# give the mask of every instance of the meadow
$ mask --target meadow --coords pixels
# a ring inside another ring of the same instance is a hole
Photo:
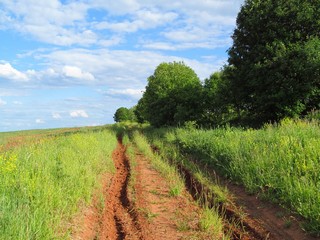
[[[180,128],[152,128],[147,125],[131,124],[118,124],[107,127],[60,130],[49,130],[32,132],[1,133],[0,156],[0,239],[70,239],[73,227],[72,220],[82,207],[90,204],[94,192],[101,192],[101,176],[106,173],[114,174],[115,170],[111,155],[117,144],[117,134],[123,135],[123,142],[127,147],[127,153],[132,159],[136,150],[149,159],[152,165],[168,181],[171,197],[179,196],[185,187],[185,183],[179,175],[178,169],[182,167],[193,174],[193,178],[208,190],[213,196],[197,196],[202,206],[209,215],[203,217],[203,229],[212,221],[220,235],[223,230],[223,222],[215,208],[222,203],[230,204],[228,190],[218,185],[211,173],[215,171],[234,182],[244,186],[249,193],[256,194],[263,198],[281,205],[306,219],[302,228],[311,233],[320,234],[320,158],[320,129],[318,121],[291,120],[287,119],[276,125],[267,124],[262,129],[244,129],[229,127],[213,129],[198,129],[191,124]],[[19,144],[8,144],[18,136]],[[210,198],[214,198],[215,205],[209,207]],[[128,185],[134,187],[134,171],[131,171],[133,182]],[[205,172],[200,166],[207,166]],[[103,200],[100,205],[104,209]]]
[[[192,129],[180,128],[165,134],[183,151],[193,155],[200,162],[217,170],[221,174],[239,184],[244,185],[249,193],[257,193],[261,196],[286,207],[297,213],[307,219],[307,224],[303,224],[303,228],[312,233],[320,234],[320,194],[319,190],[320,186],[320,131],[319,122],[312,122],[300,120],[295,121],[286,119],[277,125],[266,125],[260,130],[232,128],[231,127],[209,130]]]
[[[98,177],[107,172],[111,173],[115,171],[111,155],[117,144],[117,140],[114,132],[106,129],[95,130],[85,129],[84,131],[67,134],[45,134],[41,137],[36,137],[33,141],[31,136],[20,146],[5,149],[0,152],[0,204],[1,208],[0,217],[0,225],[1,239],[69,239],[72,228],[71,221],[75,214],[92,200],[93,192],[100,188],[101,181]],[[1,139],[6,139],[12,133],[3,135]]]

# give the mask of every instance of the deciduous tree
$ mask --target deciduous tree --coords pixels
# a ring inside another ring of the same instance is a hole
[[[320,50],[320,0],[246,0],[237,17],[237,26],[233,35],[233,44],[229,51],[229,64],[232,71],[230,75],[230,91],[234,96],[229,96],[238,107],[242,117],[247,117],[253,120],[264,122],[269,121],[276,121],[284,117],[291,117],[300,115],[312,108],[319,108],[320,101],[319,97],[320,87]]]

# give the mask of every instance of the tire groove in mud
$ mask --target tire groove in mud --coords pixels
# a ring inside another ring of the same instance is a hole
[[[105,203],[105,208],[100,225],[100,239],[115,239],[119,240],[126,239],[143,239],[139,224],[136,220],[135,212],[133,207],[128,197],[128,184],[130,177],[130,165],[128,160],[125,154],[125,148],[122,144],[122,140],[120,137],[118,140],[118,145],[116,149],[113,153],[113,160],[116,168],[116,172],[112,179],[111,184],[107,191]]]
[[[310,240],[315,238],[306,234],[301,231],[299,231],[299,227],[292,233],[287,232],[288,229],[283,229],[275,223],[270,221],[270,219],[262,219],[261,217],[257,219],[249,214],[245,213],[241,210],[239,211],[239,206],[232,201],[231,203],[218,202],[218,209],[221,216],[225,218],[227,222],[231,223],[234,222],[238,223],[238,227],[236,228],[231,225],[233,224],[226,224],[226,232],[232,232],[232,239],[253,239],[284,240],[282,239],[291,240],[303,240],[308,239]],[[184,176],[186,186],[188,190],[191,194],[195,200],[205,201],[209,207],[214,207],[216,203],[216,197],[214,193],[210,190],[208,186],[204,185],[195,178],[191,172],[182,165],[177,165],[178,169],[181,175]],[[234,186],[231,190],[233,192],[235,187]],[[230,186],[226,185],[228,188],[230,190]],[[256,198],[255,201],[259,201]],[[254,202],[248,202],[252,204]],[[239,189],[240,187],[236,187]]]
[[[193,177],[192,173],[185,168],[181,165],[178,165],[178,169],[181,175],[184,176],[185,182],[187,189],[196,201],[200,201],[204,204],[211,208],[218,205],[218,209],[219,213],[227,222],[225,226],[225,233],[231,233],[232,239],[269,239],[269,233],[261,227],[255,222],[250,221],[246,219],[241,218],[231,206],[227,206],[221,202],[216,202],[216,198],[215,194],[210,191],[208,187],[200,183],[197,179]],[[238,223],[239,227],[235,228],[231,223]],[[243,228],[247,229],[245,232]]]

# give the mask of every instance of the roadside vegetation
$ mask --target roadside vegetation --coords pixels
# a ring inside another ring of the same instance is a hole
[[[79,209],[90,202],[94,191],[100,187],[99,175],[107,172],[111,173],[115,171],[111,158],[111,154],[116,145],[116,138],[114,132],[107,130],[95,131],[85,130],[84,132],[43,138],[31,143],[16,147],[0,153],[0,203],[1,207],[0,222],[1,239],[66,239],[72,227],[67,224]]]
[[[151,166],[165,178],[169,188],[169,195],[172,197],[181,197],[188,186],[186,186],[184,176],[178,169],[183,160],[188,167],[188,168],[204,186],[210,188],[211,196],[208,200],[208,192],[204,193],[199,192],[199,195],[195,195],[193,196],[201,207],[201,214],[199,218],[198,229],[213,239],[230,239],[231,234],[228,230],[221,214],[219,214],[218,207],[222,201],[228,201],[228,194],[226,190],[221,188],[211,180],[198,168],[193,163],[188,161],[173,145],[169,146],[169,142],[160,136],[158,130],[144,131],[149,125],[142,125],[134,123],[121,123],[116,125],[118,129],[124,129],[125,134],[123,138],[123,142],[128,147],[126,152],[130,160],[131,170],[131,174],[129,186],[131,189],[133,200],[135,191],[133,186],[135,179],[135,172],[134,167],[136,163],[134,152],[135,150],[143,155],[151,164]],[[184,222],[180,221],[176,223],[179,231],[189,231],[188,222]]]
[[[233,43],[228,52],[228,62],[223,68],[206,79],[201,81],[193,70],[183,62],[161,63],[147,79],[147,86],[139,102],[132,109],[139,123],[149,122],[153,128],[176,128],[166,135],[175,140],[170,144],[186,153],[192,154],[201,162],[211,167],[232,180],[245,186],[250,193],[258,193],[263,197],[279,203],[306,218],[308,223],[302,227],[310,232],[320,235],[319,185],[320,187],[319,163],[320,155],[319,151],[320,73],[320,37],[318,29],[320,28],[320,1],[283,0],[275,1],[245,0],[237,17],[237,24],[232,37]]]
[[[319,206],[320,196],[319,192],[320,180],[320,167],[319,163],[320,155],[320,130],[318,122],[283,120],[278,126],[266,125],[263,129],[255,130],[250,129],[244,130],[236,128],[224,128],[212,130],[182,129],[176,129],[176,142],[183,151],[193,154],[199,161],[210,166],[234,181],[244,185],[249,192],[254,193],[258,193],[263,197],[286,206],[309,221],[303,226],[307,231],[320,234],[320,210]]]

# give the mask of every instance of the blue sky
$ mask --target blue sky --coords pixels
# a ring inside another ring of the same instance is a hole
[[[194,70],[202,81],[215,71],[220,69],[227,59],[226,51],[232,44],[231,35],[235,27],[236,17],[244,0],[164,0],[160,1],[148,0],[120,0],[116,1],[106,0],[48,0],[44,1],[32,0],[0,0],[0,131],[10,131],[28,129],[69,127],[78,126],[92,126],[113,123],[113,114],[117,108],[134,106],[140,98],[147,83],[147,79],[161,62],[183,61]]]

